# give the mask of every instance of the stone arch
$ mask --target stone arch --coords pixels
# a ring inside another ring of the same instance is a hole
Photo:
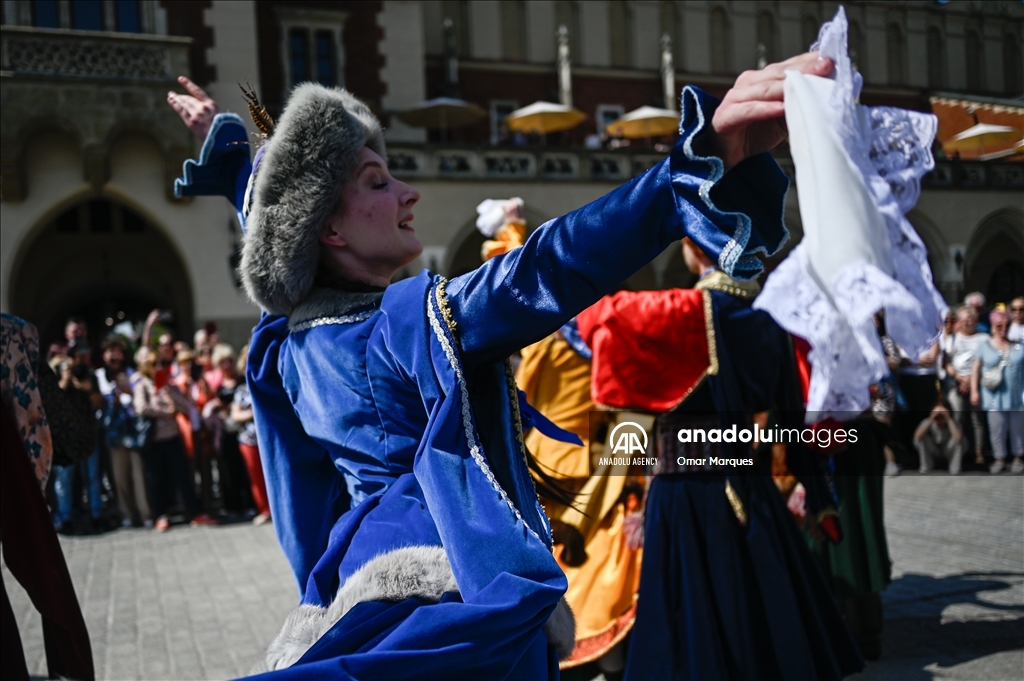
[[[182,201],[173,195],[174,180],[181,176],[183,162],[194,155],[191,148],[182,144],[180,139],[172,139],[158,134],[159,130],[143,121],[131,120],[120,120],[111,127],[100,143],[91,147],[96,160],[92,162],[102,164],[93,170],[94,180],[86,177],[95,187],[100,188],[111,179],[111,157],[118,143],[125,138],[134,136],[141,137],[154,144],[160,153],[164,178],[164,185],[167,198],[173,201]],[[85,164],[90,164],[90,158],[87,152]]]
[[[8,283],[12,313],[35,322],[46,345],[59,337],[66,318],[73,314],[84,316],[89,324],[91,342],[98,343],[111,327],[122,321],[141,322],[150,309],[157,307],[172,311],[175,320],[169,324],[180,337],[188,337],[193,332],[194,306],[191,280],[184,259],[164,228],[151,215],[114,194],[85,192],[72,197],[55,206],[38,222],[22,241]]]
[[[29,189],[27,173],[28,167],[28,151],[36,140],[49,134],[56,133],[70,137],[76,150],[81,151],[83,147],[84,133],[74,122],[58,116],[43,116],[31,120],[18,128],[16,134],[9,136],[4,134],[0,148],[0,156],[2,163],[3,198],[7,201],[22,201],[27,198]]]
[[[982,291],[991,302],[1008,301],[1011,297],[1024,294],[1024,213],[1009,208],[992,213],[982,220],[972,234],[966,253],[964,282],[966,291]]]
[[[444,275],[451,278],[473,270],[481,265],[480,250],[486,238],[476,228],[476,215],[469,219],[458,229],[448,245],[444,265]],[[538,227],[552,218],[537,210],[527,203],[524,207],[524,214],[527,224],[527,236]]]
[[[927,252],[927,259],[934,283],[949,300],[955,300],[962,277],[963,263],[955,263],[951,256],[948,241],[933,220],[920,211],[915,209],[907,213],[907,218],[925,245]]]

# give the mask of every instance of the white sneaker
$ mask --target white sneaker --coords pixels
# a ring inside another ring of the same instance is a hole
[[[1010,472],[1014,474],[1019,474],[1024,472],[1024,459],[1018,456],[1014,458],[1010,468]]]
[[[1004,470],[1005,464],[1005,459],[996,459],[989,469],[991,474],[996,474],[1000,473]]]
[[[900,475],[900,469],[897,463],[893,462],[888,462],[885,467],[884,474],[887,477],[894,477]]]

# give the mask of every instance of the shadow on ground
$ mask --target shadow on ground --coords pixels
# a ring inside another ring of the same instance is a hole
[[[968,573],[938,578],[927,575],[908,573],[893,582],[884,595],[886,618],[882,637],[883,653],[881,660],[868,666],[862,678],[896,678],[907,681],[930,681],[934,678],[1021,678],[1020,667],[1009,677],[1003,676],[1006,657],[970,666],[963,676],[952,668],[1001,653],[1021,650],[1024,646],[1024,602],[1002,602],[1013,596],[1005,592],[1020,584],[1024,573],[1018,572]],[[988,673],[983,670],[987,665],[995,665]],[[979,597],[984,592],[988,598]]]

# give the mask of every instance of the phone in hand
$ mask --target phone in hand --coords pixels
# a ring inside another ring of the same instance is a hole
[[[170,377],[170,370],[167,368],[160,368],[155,371],[154,380],[155,387],[158,391],[168,384]]]

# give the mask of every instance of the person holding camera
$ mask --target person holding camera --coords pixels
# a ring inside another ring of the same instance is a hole
[[[54,356],[50,363],[59,375],[59,387],[66,394],[68,404],[79,416],[80,426],[89,429],[88,435],[83,434],[92,444],[89,454],[80,460],[67,460],[55,462],[54,491],[56,502],[54,523],[60,533],[88,533],[98,529],[104,510],[101,479],[100,452],[96,438],[96,412],[103,407],[103,400],[96,387],[91,366],[91,349],[84,337],[73,337],[66,346],[66,354]],[[81,474],[89,499],[89,518],[76,527],[73,520],[75,502],[74,493],[74,484],[76,470]]]
[[[960,474],[962,457],[966,447],[962,429],[952,417],[948,408],[941,403],[934,407],[929,416],[920,423],[914,433],[913,442],[919,456],[919,473],[927,473],[933,469],[935,457],[947,459],[949,474],[954,475]]]

